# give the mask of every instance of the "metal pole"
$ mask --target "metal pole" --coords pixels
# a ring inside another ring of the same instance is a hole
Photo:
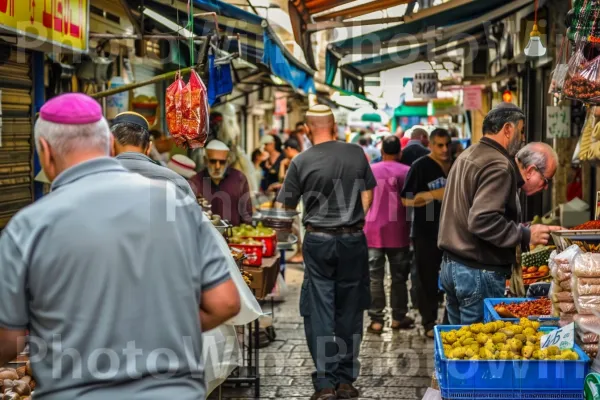
[[[141,87],[151,84],[157,83],[169,79],[173,79],[178,72],[182,74],[188,73],[192,70],[198,68],[202,68],[202,65],[198,65],[200,66],[189,67],[155,76],[155,77],[145,81],[133,83],[115,88],[96,93],[90,96],[97,99],[102,98]]]
[[[147,35],[133,34],[120,34],[98,33],[90,33],[89,35],[90,39],[116,39],[114,40],[122,39],[139,40],[146,39],[150,40],[151,39],[159,40],[163,39],[172,40],[188,40],[191,38],[180,35],[164,34],[151,34]],[[207,39],[211,36],[192,36],[193,40],[202,41]],[[239,36],[235,35],[230,35],[226,37],[231,40],[237,40]]]

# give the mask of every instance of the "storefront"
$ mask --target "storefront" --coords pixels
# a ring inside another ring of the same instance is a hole
[[[48,8],[47,2],[34,3],[22,2],[11,2],[12,6],[4,11],[0,10],[0,28],[6,35],[4,44],[0,45],[0,99],[1,109],[0,186],[0,230],[5,226],[13,215],[33,201],[39,189],[33,183],[33,177],[40,166],[34,167],[35,147],[33,136],[34,115],[45,99],[43,53],[61,52],[77,54],[88,50],[88,0],[77,1],[65,1],[63,6],[70,11],[70,19],[65,18],[57,3]],[[50,24],[52,20],[61,24]]]

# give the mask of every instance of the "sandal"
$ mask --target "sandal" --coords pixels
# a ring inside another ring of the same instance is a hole
[[[367,328],[367,332],[374,334],[378,334],[379,335],[383,333],[383,329],[384,327],[383,323],[372,321]]]
[[[391,326],[392,330],[397,330],[410,329],[414,327],[414,323],[415,321],[411,318],[407,316],[400,320],[393,320]]]
[[[434,329],[430,329],[426,331],[425,335],[427,338],[434,339],[435,336]]]

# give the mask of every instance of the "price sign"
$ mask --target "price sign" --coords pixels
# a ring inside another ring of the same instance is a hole
[[[571,118],[570,107],[565,107],[547,106],[547,138],[569,138],[571,135]]]
[[[560,350],[572,349],[574,346],[574,340],[575,336],[574,323],[572,323],[562,328],[553,331],[546,335],[541,338],[541,348],[546,348],[552,346],[557,346]]]
[[[426,73],[416,73],[413,82],[413,95],[415,98],[430,99],[437,97],[438,82],[437,77],[437,73],[433,72],[428,72]]]

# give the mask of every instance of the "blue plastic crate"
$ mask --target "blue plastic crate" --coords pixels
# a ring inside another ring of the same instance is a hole
[[[508,322],[519,323],[519,318],[501,318],[494,308],[494,306],[500,303],[519,303],[527,301],[536,300],[535,298],[489,298],[484,300],[484,322],[489,322],[499,320]],[[547,316],[529,317],[530,320],[539,321],[542,326],[558,326],[559,317]]]
[[[440,389],[444,399],[551,399],[583,399],[584,381],[589,369],[589,357],[576,345],[574,349],[578,354],[580,359],[576,361],[502,360],[479,361],[461,360],[450,360],[445,357],[440,332],[460,329],[462,326],[435,326],[435,367]],[[543,327],[539,330],[549,332],[557,328]]]

